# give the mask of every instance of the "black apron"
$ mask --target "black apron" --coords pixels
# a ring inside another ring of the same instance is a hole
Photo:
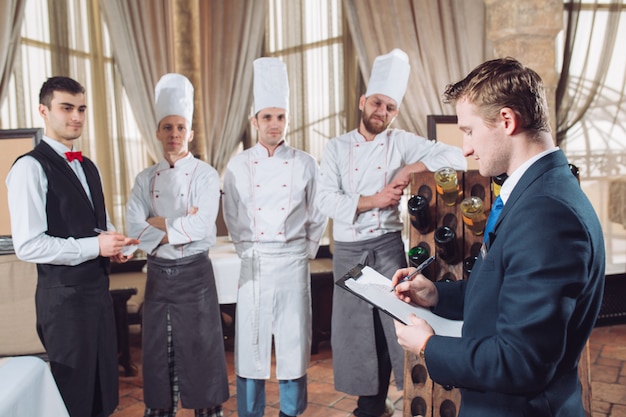
[[[144,400],[147,407],[154,409],[171,408],[171,392],[167,352],[167,312],[170,316],[175,357],[175,364],[179,380],[181,399],[183,407],[196,409],[214,407],[226,401],[229,397],[225,355],[220,312],[212,265],[207,253],[199,254],[176,260],[169,260],[149,256],[143,318],[143,356]]]

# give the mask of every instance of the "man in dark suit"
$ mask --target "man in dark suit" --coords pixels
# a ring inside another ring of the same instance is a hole
[[[40,91],[39,112],[45,122],[45,134],[42,140],[31,152],[18,158],[6,179],[13,240],[16,254],[21,260],[37,263],[38,279],[35,297],[38,334],[49,358],[52,374],[71,417],[109,416],[118,404],[118,375],[116,338],[113,308],[109,290],[109,261],[124,262],[128,258],[122,254],[123,246],[139,243],[115,231],[107,216],[100,176],[96,165],[74,148],[74,143],[81,135],[85,119],[86,107],[83,87],[73,79],[65,77],[52,77],[45,82]]]
[[[584,417],[578,371],[578,359],[591,332],[601,305],[604,279],[605,255],[602,229],[593,208],[569,169],[564,153],[555,146],[550,132],[548,110],[543,84],[538,74],[512,58],[490,60],[480,65],[463,80],[446,88],[445,99],[456,104],[459,128],[464,134],[463,150],[466,156],[475,155],[482,176],[493,176],[506,172],[509,176],[501,189],[503,207],[493,229],[485,231],[485,243],[468,280],[449,283],[433,283],[421,275],[410,281],[399,284],[395,292],[400,298],[420,304],[447,318],[464,320],[461,338],[434,336],[431,326],[414,316],[408,326],[396,322],[398,341],[406,349],[422,356],[432,379],[441,385],[459,387],[462,398],[459,417],[545,416]],[[412,268],[397,270],[393,278],[393,285],[411,272]]]

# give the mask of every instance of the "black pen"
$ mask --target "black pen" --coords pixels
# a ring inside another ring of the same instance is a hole
[[[424,261],[409,275],[405,277],[396,284],[396,286],[392,287],[391,291],[392,293],[399,284],[410,280],[427,267],[435,260],[435,256],[433,255]]]

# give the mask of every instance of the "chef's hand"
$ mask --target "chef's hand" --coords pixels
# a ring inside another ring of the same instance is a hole
[[[418,355],[423,346],[424,347],[426,342],[434,333],[432,327],[424,320],[411,313],[409,319],[410,323],[406,325],[396,320],[394,322],[398,343],[406,350]]]
[[[383,209],[394,207],[398,205],[403,193],[402,189],[387,185],[382,190],[371,196],[360,196],[357,207],[357,213],[362,213],[376,208]]]
[[[163,231],[167,231],[166,224],[166,218],[164,217],[151,217],[146,220],[151,226]]]
[[[392,286],[398,298],[408,303],[412,302],[423,307],[429,308],[437,306],[438,301],[438,292],[433,282],[421,274],[414,277],[409,281],[401,282],[403,278],[408,276],[416,269],[411,267],[397,270],[392,278]]]

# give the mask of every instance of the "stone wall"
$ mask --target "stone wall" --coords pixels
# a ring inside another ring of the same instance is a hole
[[[504,2],[497,0],[485,0],[486,26],[486,38],[492,49],[487,55],[494,58],[509,56],[514,57],[537,72],[542,78],[546,88],[548,103],[550,110],[552,131],[556,132],[555,96],[559,76],[556,69],[556,36],[561,31],[563,23],[563,0],[528,0],[513,2]]]

